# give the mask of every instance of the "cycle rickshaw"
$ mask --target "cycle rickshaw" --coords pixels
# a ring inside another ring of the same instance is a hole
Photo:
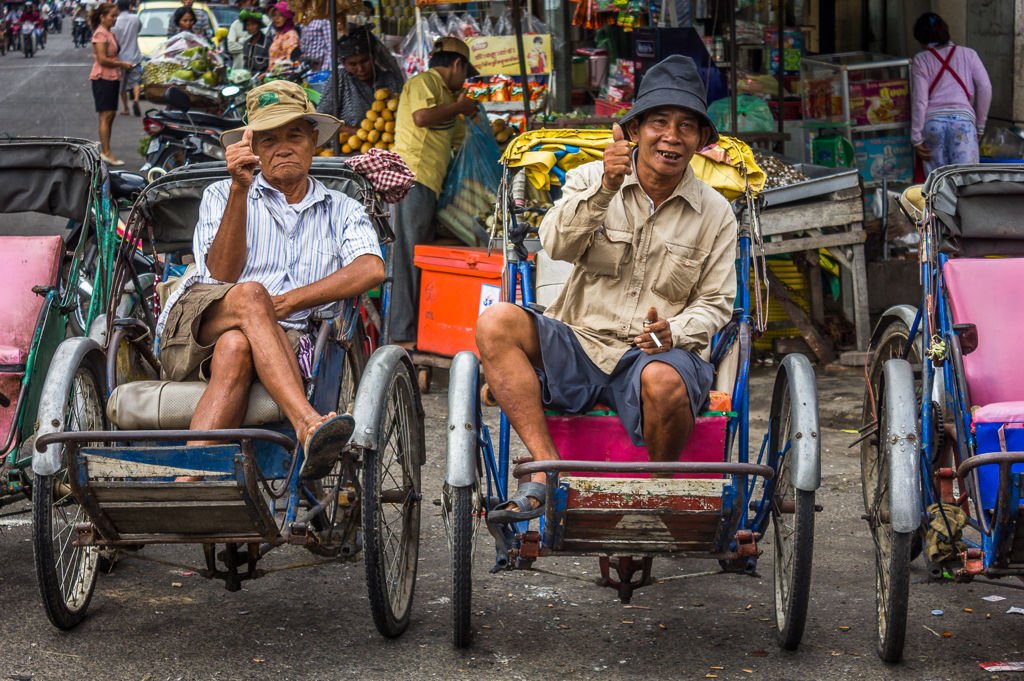
[[[987,578],[1024,577],[1024,381],[1014,326],[1019,326],[1006,302],[1024,297],[1024,232],[1019,225],[1024,198],[1024,173],[1018,165],[945,166],[931,173],[923,186],[909,188],[901,198],[901,208],[919,228],[922,293],[921,307],[899,306],[885,311],[873,334],[864,403],[861,452],[864,505],[874,543],[878,654],[887,662],[900,661],[905,643],[911,561],[923,552],[932,578],[969,581],[978,576]]]
[[[306,374],[307,397],[318,412],[352,413],[357,429],[325,477],[310,481],[300,477],[303,452],[277,404],[258,383],[253,385],[243,427],[234,430],[188,431],[191,416],[206,384],[159,382],[159,361],[151,347],[153,329],[137,318],[111,315],[103,338],[70,338],[58,348],[44,390],[40,434],[36,441],[33,537],[37,572],[46,612],[54,626],[70,629],[83,619],[96,583],[101,549],[136,549],[147,544],[201,544],[206,565],[198,574],[223,580],[228,590],[240,590],[242,581],[262,576],[257,561],[273,549],[288,544],[304,547],[325,560],[347,560],[363,553],[370,604],[376,626],[385,636],[399,636],[408,625],[415,582],[420,524],[420,468],[424,460],[423,412],[412,365],[403,349],[386,345],[372,353],[360,301],[351,299],[315,321],[313,361]],[[167,256],[168,268],[189,251],[204,188],[228,176],[224,163],[192,165],[163,175],[145,188],[128,219],[128,239]],[[363,203],[383,242],[393,237],[371,183],[337,159],[316,159],[311,174],[326,185]],[[127,283],[120,270],[115,273],[114,294]],[[198,438],[216,445],[188,446],[184,442]],[[191,482],[177,480],[178,476],[201,478]]]
[[[751,452],[748,423],[751,346],[756,321],[751,308],[751,274],[763,276],[764,262],[753,249],[761,241],[755,192],[765,180],[742,141],[723,139],[718,148],[730,151],[717,161],[701,156],[701,177],[717,188],[716,176],[742,173],[731,194],[736,212],[750,213],[738,237],[738,289],[733,320],[717,334],[710,356],[717,373],[715,387],[724,392],[714,412],[703,412],[678,462],[649,462],[644,448],[633,447],[614,413],[549,414],[548,423],[562,459],[555,462],[510,461],[510,425],[502,413],[497,448],[482,413],[487,390],[481,383],[479,359],[469,351],[456,355],[450,372],[447,463],[441,506],[452,559],[452,617],[454,645],[461,648],[470,644],[474,534],[491,509],[509,498],[509,480],[541,472],[547,477],[545,511],[535,528],[525,521],[511,526],[486,525],[496,541],[493,571],[531,568],[538,558],[560,555],[598,555],[602,586],[613,587],[627,604],[636,588],[658,582],[652,573],[652,557],[670,555],[717,559],[724,571],[755,573],[770,522],[773,527],[775,614],[780,646],[794,650],[802,638],[809,599],[816,491],[820,481],[820,445],[815,377],[807,358],[790,354],[782,362],[775,379],[769,426],[758,452]],[[497,242],[506,256],[502,299],[527,306],[533,304],[534,267],[526,253],[539,247],[516,214],[516,199],[522,197],[524,171],[512,176],[525,151],[557,165],[581,145],[594,146],[594,131],[580,131],[579,142],[572,139],[576,131],[557,131],[562,143],[551,148],[551,130],[522,134],[503,156],[505,167],[496,213]],[[558,175],[578,160],[551,169]],[[652,472],[668,477],[646,479]],[[584,161],[596,158],[591,148]],[[759,185],[749,185],[757,172]]]
[[[116,178],[108,174],[95,143],[75,138],[0,138],[0,212],[19,216],[6,219],[0,242],[0,268],[6,281],[0,292],[0,304],[5,316],[0,331],[0,448],[0,508],[32,494],[29,467],[45,373],[59,343],[68,335],[86,333],[105,310],[110,292],[112,265],[120,244],[116,232],[118,215],[110,187]],[[41,226],[52,217],[53,225]],[[34,226],[20,226],[22,220]]]

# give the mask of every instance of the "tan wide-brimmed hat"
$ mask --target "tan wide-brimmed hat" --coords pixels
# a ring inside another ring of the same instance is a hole
[[[341,121],[331,115],[318,113],[301,86],[286,80],[277,80],[258,86],[246,94],[247,126],[230,130],[221,134],[221,143],[225,147],[240,141],[246,129],[256,132],[271,130],[285,125],[301,118],[309,121],[315,126],[317,133],[317,147],[322,146],[332,140],[340,129]]]

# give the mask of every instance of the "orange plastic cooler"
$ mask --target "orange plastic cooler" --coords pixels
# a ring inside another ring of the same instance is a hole
[[[453,357],[459,351],[470,350],[478,354],[475,339],[476,321],[486,308],[500,300],[502,260],[501,252],[497,251],[488,256],[484,248],[418,245],[414,249],[414,264],[422,270],[417,342],[417,350]]]

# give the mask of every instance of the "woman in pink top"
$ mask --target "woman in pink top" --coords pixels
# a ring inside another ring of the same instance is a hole
[[[124,162],[114,157],[110,145],[111,129],[118,107],[118,100],[122,71],[131,69],[133,64],[118,59],[119,48],[111,29],[116,21],[118,14],[118,7],[111,3],[100,3],[90,15],[89,21],[93,31],[92,40],[93,55],[95,60],[90,75],[96,110],[99,116],[99,133],[101,148],[101,158],[111,166],[123,166]]]
[[[913,58],[912,109],[911,143],[922,160],[926,174],[943,165],[979,163],[979,140],[983,134],[992,96],[990,79],[977,53],[972,49],[954,44],[950,39],[948,25],[938,14],[924,13],[914,23],[913,34],[924,50]]]
[[[275,63],[292,61],[292,55],[295,50],[300,47],[300,39],[293,22],[294,14],[289,10],[287,2],[282,1],[275,4],[271,7],[270,14],[275,33],[269,52],[269,63],[272,67]]]

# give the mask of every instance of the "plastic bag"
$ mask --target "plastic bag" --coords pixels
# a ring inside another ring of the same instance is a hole
[[[448,34],[457,37],[462,40],[481,35],[481,28],[477,21],[468,13],[460,15],[452,15],[448,24]]]
[[[734,128],[731,121],[731,100],[727,97],[715,101],[708,107],[708,115],[719,130],[735,130],[739,132],[771,132],[776,129],[776,123],[770,109],[765,101],[759,97],[748,95],[738,95],[737,100],[737,112],[738,126]]]
[[[442,228],[456,238],[471,246],[481,245],[486,242],[487,234],[484,224],[493,213],[502,171],[499,161],[501,153],[490,125],[482,114],[473,119],[466,119],[467,129],[465,138],[456,156],[449,167],[438,205],[437,219]]]
[[[435,32],[432,24],[428,18],[422,18],[413,25],[402,41],[400,47],[400,53],[402,57],[402,68],[409,77],[427,70],[430,53],[434,43],[442,35]]]
[[[197,88],[212,90],[226,81],[226,70],[223,59],[205,39],[192,33],[183,32],[173,36],[158,46],[152,57],[143,68],[143,85],[193,85]]]

